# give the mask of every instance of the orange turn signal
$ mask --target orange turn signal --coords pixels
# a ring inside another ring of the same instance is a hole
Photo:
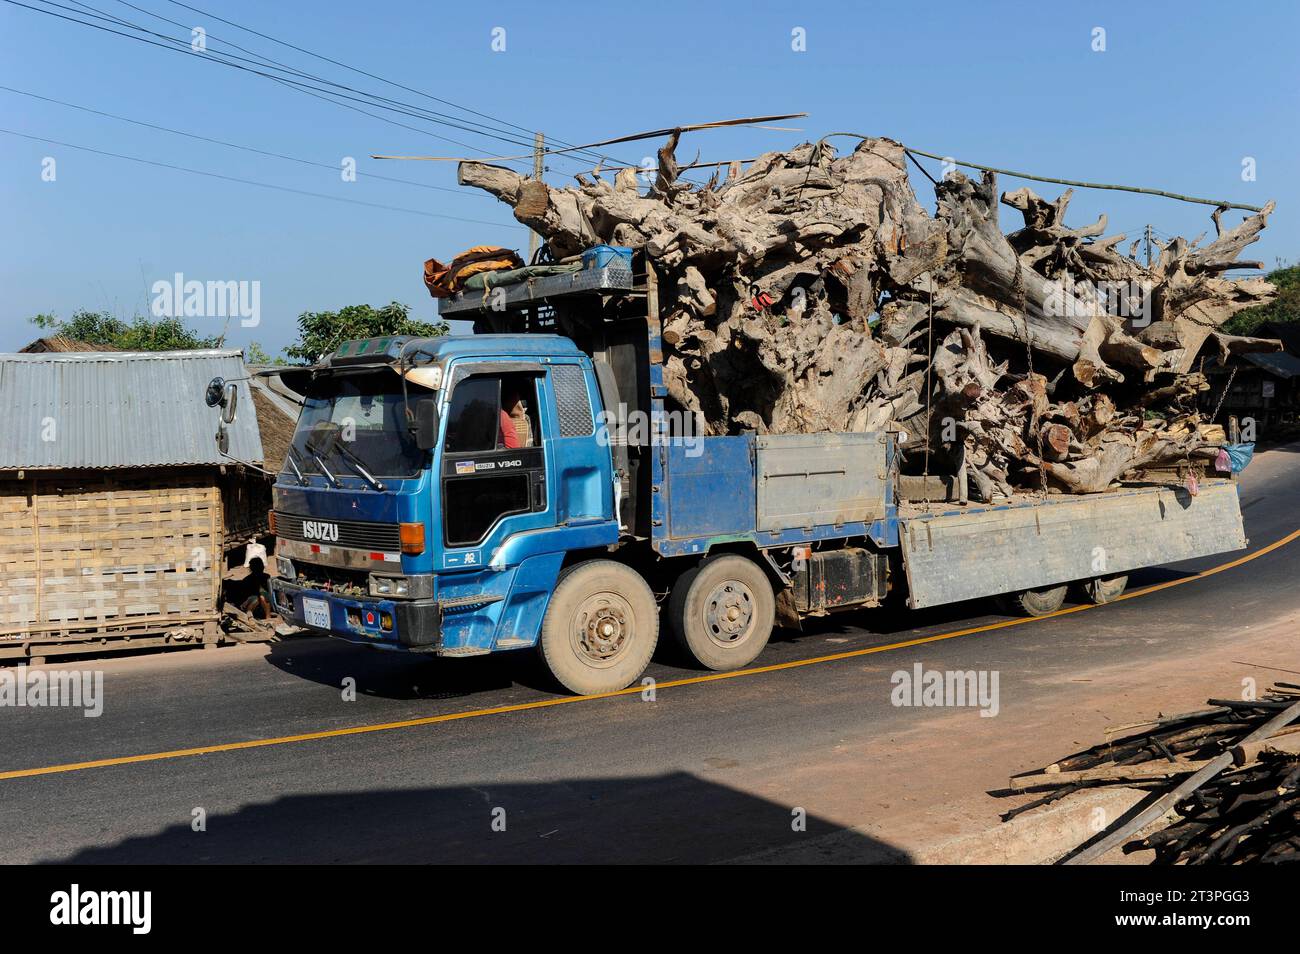
[[[270,510],[268,513],[268,519],[269,535],[276,535],[276,514],[274,510]]]
[[[420,522],[414,523],[401,523],[399,537],[402,554],[417,555],[423,553],[425,548],[425,531],[424,524]]]

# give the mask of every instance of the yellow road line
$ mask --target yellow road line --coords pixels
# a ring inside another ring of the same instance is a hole
[[[0,772],[0,780],[5,780],[249,749],[439,724],[473,718],[533,710],[641,693],[644,687],[637,685],[625,689],[596,695],[556,697],[524,703],[383,723],[311,732],[294,735],[202,746],[176,750]],[[877,646],[728,672],[714,673],[655,683],[655,690],[700,684],[788,670],[854,658],[1028,624],[1097,608],[1091,604],[1080,604],[1039,617],[1014,618],[984,625]],[[1271,544],[1239,558],[1190,575],[1123,594],[1116,601],[1135,598],[1211,576],[1254,560],[1300,538],[1299,528]]]

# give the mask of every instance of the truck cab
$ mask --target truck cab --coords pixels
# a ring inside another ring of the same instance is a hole
[[[291,374],[288,383],[306,397],[289,458],[273,489],[277,576],[272,585],[276,609],[294,622],[373,647],[460,656],[534,645],[542,611],[567,553],[613,545],[618,540],[611,455],[597,435],[597,388],[591,359],[559,335],[487,335],[419,339],[396,338],[346,343],[317,368]],[[421,442],[420,421],[429,428]]]

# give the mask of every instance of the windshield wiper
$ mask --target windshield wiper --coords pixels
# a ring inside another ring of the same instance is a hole
[[[385,491],[385,486],[367,470],[360,458],[343,443],[337,436],[332,446],[339,454],[340,458],[347,460],[357,474],[363,478],[374,490],[381,492]]]
[[[309,443],[307,446],[307,450],[320,469],[322,474],[324,475],[333,487],[337,488],[341,487],[341,483],[335,475],[329,470],[321,456],[315,448]]]
[[[294,471],[300,486],[307,483],[306,479],[303,474],[297,461],[298,455],[296,449],[290,444],[287,449],[286,461],[288,462]]]

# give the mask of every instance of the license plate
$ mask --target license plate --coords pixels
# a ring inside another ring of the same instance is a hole
[[[309,626],[325,629],[330,627],[329,601],[309,598],[303,598],[303,614],[305,623]]]

